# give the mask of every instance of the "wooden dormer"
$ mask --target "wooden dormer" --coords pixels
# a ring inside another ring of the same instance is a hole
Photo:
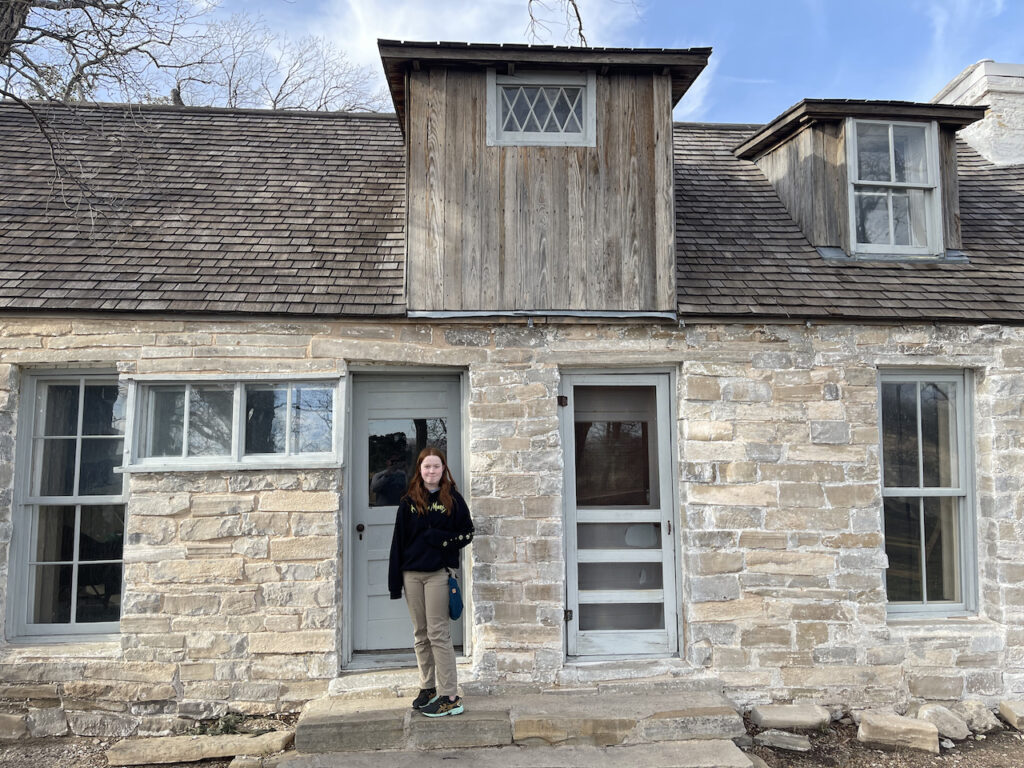
[[[985,108],[910,102],[808,99],[798,103],[752,135],[735,149],[735,156],[757,164],[809,241],[826,257],[874,259],[962,259],[956,150],[956,131],[983,117]]]
[[[410,315],[523,313],[528,314],[674,313],[676,308],[674,228],[672,109],[706,64],[711,49],[666,50],[604,49],[379,41],[381,55],[407,145],[407,302]]]

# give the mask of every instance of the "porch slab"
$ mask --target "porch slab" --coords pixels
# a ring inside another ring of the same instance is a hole
[[[697,740],[641,745],[605,747],[581,746],[512,746],[478,749],[329,754],[293,754],[277,763],[277,768],[379,768],[382,764],[392,768],[451,768],[454,760],[460,768],[582,768],[752,768],[753,762],[730,740]]]
[[[466,696],[466,712],[460,716],[428,719],[410,708],[411,697],[358,699],[329,697],[309,703],[296,726],[296,748],[301,753],[353,752],[372,750],[477,748],[506,745],[603,747],[701,739],[725,740],[745,734],[744,723],[732,703],[720,693],[705,691],[647,691],[639,683],[628,693],[606,694],[594,689],[580,691]]]

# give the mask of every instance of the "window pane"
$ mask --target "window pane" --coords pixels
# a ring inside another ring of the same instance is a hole
[[[885,577],[889,602],[919,602],[923,600],[921,564],[920,498],[886,498],[884,502],[885,547],[889,562]]]
[[[73,496],[75,491],[74,484],[76,453],[76,439],[37,439],[38,473],[38,494],[44,496]]]
[[[887,193],[884,189],[870,188],[856,189],[855,199],[857,242],[867,244],[890,244],[890,235]]]
[[[604,604],[591,604],[581,603],[579,607],[580,620],[579,625],[581,631],[602,630],[639,630],[664,628],[664,608],[662,603]]]
[[[931,602],[949,601],[958,602],[960,598],[958,499],[949,497],[924,498],[925,516],[924,547],[926,568],[927,600]]]
[[[330,452],[332,447],[333,425],[333,389],[320,386],[312,386],[296,385],[293,390],[292,415],[292,452],[297,453],[315,453]]]
[[[110,622],[119,621],[120,611],[122,584],[122,563],[104,563],[79,566],[78,575],[76,617],[76,623]]]
[[[857,141],[857,165],[858,179],[865,181],[890,181],[889,126],[885,124],[874,124],[856,123]]]
[[[103,385],[87,385],[85,385],[82,434],[87,435],[123,435],[125,426],[125,413],[126,389],[115,384]]]
[[[957,388],[955,383],[939,383],[930,382],[921,384],[921,421],[924,487],[959,487],[959,464],[957,440]]]
[[[45,413],[42,421],[43,431],[36,430],[37,435],[41,434],[49,436],[73,436],[78,434],[78,428],[79,384],[50,384],[42,387],[39,394],[40,408],[45,402]]]
[[[414,419],[375,419],[369,421],[368,461],[369,473],[369,506],[394,506],[398,504],[415,469],[415,461],[420,451],[427,446],[437,447],[447,455],[447,426],[445,418],[418,418]]]
[[[518,129],[512,109],[512,103],[518,94],[518,89],[512,88],[501,88],[501,118],[502,130],[507,131],[514,131]]]
[[[286,421],[287,387],[282,385],[247,385],[245,389],[246,396],[245,419],[245,454],[267,454],[284,453],[286,449]]]
[[[895,171],[895,180],[899,182],[916,183],[928,183],[926,144],[926,126],[893,125],[893,147]]]
[[[919,487],[919,460],[917,422],[917,382],[887,382],[882,384],[882,444],[884,475],[884,486],[889,487]]]
[[[233,387],[229,385],[193,385],[191,389],[188,432],[188,456],[221,456],[230,455],[232,442]]]
[[[535,104],[534,111],[540,130],[547,130],[552,111],[551,106],[557,98],[558,93],[558,89],[550,88],[542,88]],[[551,127],[557,132],[557,121],[551,120]]]
[[[574,390],[575,450],[577,507],[638,506],[657,506],[657,465],[650,458],[655,444],[655,388],[647,386],[576,386]]]
[[[581,507],[590,506],[618,506],[631,505],[648,506],[650,501],[649,436],[648,424],[641,422],[576,422],[577,484],[577,505]]]
[[[34,562],[69,562],[74,559],[75,506],[40,506],[37,510],[37,524]]]
[[[114,472],[114,468],[122,466],[123,441],[121,439],[83,438],[79,488],[79,495],[120,495],[123,487],[123,475]]]
[[[79,561],[99,560],[121,560],[123,553],[124,525],[124,507],[120,505],[104,505],[100,506],[82,506],[81,513],[79,552]]]
[[[526,130],[527,121],[531,113],[531,106],[529,102],[529,98],[522,88],[518,88],[515,98],[512,104],[512,110],[519,130]]]
[[[902,190],[892,192],[893,220],[893,236],[895,245],[922,247],[927,245],[927,228],[926,193],[922,190]]]
[[[661,589],[663,585],[662,562],[645,562],[641,563],[579,563],[579,590],[614,590]]]
[[[656,523],[610,524],[602,523],[577,524],[577,548],[582,550],[587,549],[661,549],[661,525]]]
[[[149,455],[154,457],[173,456],[182,456],[185,395],[185,387],[183,386],[152,388],[149,393],[151,418],[149,426],[150,432]]]
[[[35,623],[48,624],[69,623],[71,616],[71,599],[72,565],[40,565],[34,567],[34,592],[30,622]]]

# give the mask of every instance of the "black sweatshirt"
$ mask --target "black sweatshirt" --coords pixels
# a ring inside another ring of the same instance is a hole
[[[389,563],[389,590],[391,599],[401,599],[404,571],[419,571],[430,572],[446,568],[459,568],[459,550],[471,542],[474,530],[467,504],[461,495],[452,488],[452,495],[455,508],[451,514],[445,514],[439,491],[429,493],[427,514],[418,514],[409,496],[403,496],[397,511]]]

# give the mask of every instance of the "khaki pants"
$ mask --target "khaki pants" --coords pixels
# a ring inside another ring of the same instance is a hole
[[[406,599],[414,629],[414,647],[420,675],[420,689],[436,688],[439,695],[455,696],[457,692],[456,660],[450,633],[450,620],[448,612],[448,577],[445,568],[434,572],[408,571],[402,572]]]

